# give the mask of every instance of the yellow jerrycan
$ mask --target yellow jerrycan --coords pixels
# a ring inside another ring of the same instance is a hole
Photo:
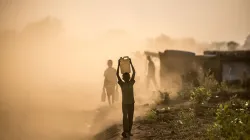
[[[131,73],[130,62],[129,57],[127,56],[123,56],[125,57],[121,57],[120,60],[120,64],[121,72],[122,74],[127,73]]]

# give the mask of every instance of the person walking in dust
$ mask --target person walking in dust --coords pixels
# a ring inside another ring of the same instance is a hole
[[[156,89],[157,87],[157,83],[155,77],[155,65],[150,56],[147,56],[148,64],[147,79],[147,88],[149,88],[150,82],[151,81],[152,81]]]
[[[125,73],[122,75],[122,79],[121,79],[119,74],[120,62],[121,59],[118,60],[117,76],[118,80],[118,84],[120,85],[122,92],[122,103],[123,121],[123,131],[122,136],[125,138],[131,136],[133,136],[131,132],[133,123],[134,107],[135,100],[134,99],[134,89],[133,87],[135,83],[135,70],[131,60],[130,58],[130,64],[132,68],[133,73],[131,78],[129,73]]]
[[[115,92],[118,91],[118,88],[116,74],[116,69],[111,66],[113,66],[113,62],[112,60],[108,60],[108,64],[107,62],[108,68],[105,70],[104,75],[105,78],[104,79],[103,92],[105,92],[105,89],[108,97],[108,101],[109,105],[110,105],[114,104],[115,100]],[[112,97],[112,102],[111,100]]]

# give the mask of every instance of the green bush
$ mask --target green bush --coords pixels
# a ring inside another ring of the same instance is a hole
[[[210,70],[206,73],[205,74],[204,78],[200,80],[200,85],[205,88],[208,89],[212,90],[210,91],[213,92],[217,92],[219,90],[220,86],[219,82],[215,79],[214,74],[211,74],[211,70]]]
[[[194,95],[196,99],[196,94],[193,92],[200,92],[199,90],[207,91],[204,93],[210,93],[209,96],[217,96],[219,92],[220,93],[226,94],[230,96],[230,94],[236,92],[240,92],[245,91],[244,89],[236,86],[228,86],[226,82],[223,82],[219,83],[215,78],[213,74],[210,69],[208,72],[204,74],[200,74],[198,80],[199,78],[199,85],[201,86],[197,87],[193,86],[192,83],[184,83],[182,89],[178,92],[177,93],[178,97],[182,98],[183,99],[187,99],[194,98],[194,97]],[[201,94],[203,95],[201,96],[206,96],[206,94]],[[202,88],[200,89],[198,88]],[[192,95],[193,97],[191,97]],[[194,99],[190,99],[192,100]]]
[[[213,93],[216,93],[221,90],[219,89],[221,88],[219,83],[218,82],[215,78],[213,74],[211,74],[211,71],[206,72],[208,73],[202,74],[201,75],[201,71],[198,77],[198,79],[200,87],[196,87],[194,86],[190,83],[184,83],[182,90],[177,93],[180,98],[186,99],[190,99],[191,96],[196,96],[196,94],[192,92],[200,92],[199,90],[207,91],[205,93],[210,93],[209,96]],[[201,94],[203,95],[201,96],[206,96],[206,94],[205,95]],[[192,98],[191,100],[193,100]]]
[[[216,120],[214,124],[208,128],[208,135],[209,139],[215,139],[222,138],[232,140],[241,140],[250,139],[250,120],[249,101],[244,101],[237,99],[232,99],[232,100],[226,103],[222,104],[220,104],[216,112]]]
[[[193,103],[196,104],[203,104],[207,102],[211,97],[211,90],[204,87],[198,87],[194,88],[191,92],[191,98],[190,98]]]
[[[226,82],[221,82],[220,87],[218,90],[218,92],[226,92],[226,93],[230,91],[230,89]]]

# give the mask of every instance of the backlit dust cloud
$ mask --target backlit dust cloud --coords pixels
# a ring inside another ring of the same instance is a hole
[[[137,0],[70,0],[1,0],[0,5],[0,140],[77,140],[100,131],[115,122],[121,122],[121,111],[119,102],[113,112],[108,111],[106,115],[108,119],[98,125],[98,129],[90,129],[94,122],[100,122],[102,113],[96,113],[96,109],[108,107],[107,102],[101,103],[101,96],[104,70],[107,66],[107,60],[112,59],[116,69],[119,56],[131,56],[137,72],[137,78],[138,96],[143,104],[150,100],[150,95],[144,91],[145,68],[146,60],[143,54],[145,50],[156,52],[171,49],[185,50],[200,53],[210,47],[210,43],[214,41],[227,41],[234,40],[242,44],[250,31],[250,4],[248,0],[211,0],[207,1],[195,0],[147,0],[143,1]],[[160,66],[156,57],[156,65]]]

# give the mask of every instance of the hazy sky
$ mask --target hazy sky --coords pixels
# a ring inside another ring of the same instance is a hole
[[[88,36],[92,37],[98,34],[100,34],[110,29],[121,29],[125,30],[134,36],[143,38],[153,36],[162,33],[175,37],[185,37],[190,36],[202,40],[233,40],[243,41],[250,32],[250,0],[1,0],[0,5],[0,22],[1,27],[16,28],[21,29],[29,22],[38,20],[49,15],[52,16],[57,17],[62,20],[65,28],[69,34],[68,35],[82,36],[84,37]]]

